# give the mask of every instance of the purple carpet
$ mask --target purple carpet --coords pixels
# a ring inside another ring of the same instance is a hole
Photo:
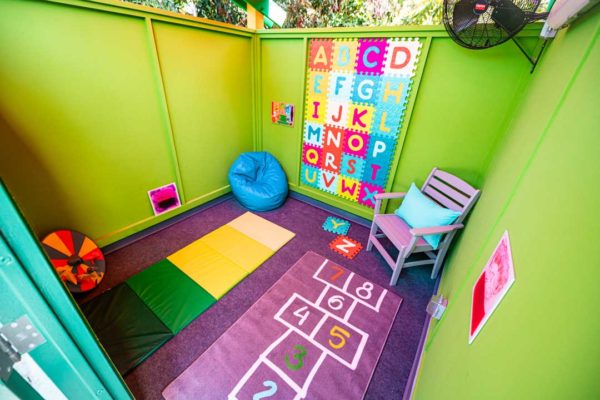
[[[365,399],[400,399],[408,379],[426,317],[425,308],[434,288],[434,281],[429,278],[431,267],[417,267],[403,270],[397,286],[388,287],[391,271],[377,252],[361,251],[353,260],[349,260],[331,251],[327,245],[336,236],[321,229],[322,224],[331,213],[294,199],[288,199],[280,209],[258,215],[296,233],[296,237],[237,286],[134,370],[126,376],[126,382],[137,399],[162,399],[161,391],[203,353],[303,255],[309,251],[314,251],[400,296],[404,300],[392,328],[366,394]],[[119,250],[107,255],[107,272],[101,284],[87,297],[96,295],[117,284],[247,211],[234,200],[228,200],[209,209],[198,213],[172,226]],[[369,229],[353,223],[347,235],[366,246]]]
[[[308,252],[278,281],[200,357],[163,391],[165,399],[238,399],[269,398],[362,399],[378,360],[402,300],[385,289],[315,253]]]

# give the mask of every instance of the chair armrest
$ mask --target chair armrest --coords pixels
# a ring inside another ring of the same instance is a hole
[[[405,196],[407,194],[403,192],[391,192],[389,193],[379,193],[374,195],[375,200],[389,199],[394,198],[401,198]]]
[[[374,195],[375,202],[374,213],[375,215],[379,214],[379,213],[383,199],[402,198],[407,194],[405,193],[396,192],[392,192],[390,193],[379,193]]]
[[[452,224],[454,225],[440,226],[433,227],[417,228],[410,229],[410,233],[414,236],[420,236],[436,234],[441,234],[451,232],[451,231],[463,228],[465,226],[462,224]]]

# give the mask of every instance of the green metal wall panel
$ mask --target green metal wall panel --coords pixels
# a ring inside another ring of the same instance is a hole
[[[332,195],[298,185],[303,123],[306,40],[315,37],[366,37],[411,36],[420,37],[424,44],[400,139],[401,146],[392,169],[396,171],[389,183],[392,191],[405,191],[413,181],[420,185],[434,166],[445,169],[462,177],[475,186],[481,185],[491,156],[504,132],[504,128],[524,83],[529,79],[529,63],[512,42],[483,52],[473,52],[458,46],[445,35],[440,27],[417,28],[403,30],[382,28],[330,29],[275,31],[264,31],[259,33],[261,45],[261,128],[262,148],[273,152],[281,161],[291,183],[291,189],[367,218],[372,217],[372,210]],[[296,125],[292,128],[275,125],[270,120],[270,104],[272,100],[293,102],[296,106]],[[536,39],[528,38],[536,32],[527,30],[521,39],[528,48],[537,43]],[[392,201],[387,210],[395,209],[398,203]]]
[[[143,19],[36,1],[5,0],[0,3],[0,145],[3,150],[0,160],[0,170],[7,184],[25,211],[36,232],[42,234],[60,227],[77,228],[96,238],[100,238],[152,216],[146,190],[175,180],[160,103],[156,95],[150,48]]]
[[[261,139],[262,145],[262,150],[272,153],[281,163],[286,173],[291,188],[297,188],[299,181],[299,162],[298,153],[301,149],[303,123],[302,119],[304,107],[304,94],[303,85],[305,73],[305,57],[306,41],[301,39],[283,39],[261,40],[260,66],[261,70],[261,93],[259,114],[262,131]],[[295,119],[293,128],[271,123],[271,101],[291,103],[295,105]]]
[[[222,194],[228,191],[227,171],[239,153],[253,150],[253,127],[252,104],[253,98],[251,69],[252,51],[252,42],[250,38],[157,22],[154,27],[158,53],[181,173],[185,197],[187,201],[197,200],[217,191]]]
[[[539,398],[552,399],[597,397],[600,390],[597,374],[600,349],[597,338],[600,331],[600,321],[590,307],[597,291],[600,257],[594,249],[600,234],[598,205],[600,201],[600,162],[596,152],[600,147],[600,119],[597,112],[598,94],[600,90],[600,10],[596,9],[557,36],[537,68],[507,129],[507,135],[500,145],[486,178],[481,199],[458,246],[446,266],[440,289],[449,299],[449,306],[442,320],[432,324],[415,395],[415,399],[447,398],[474,399]],[[472,286],[505,229],[510,233],[516,281],[473,343],[467,345]]]
[[[185,17],[177,18],[160,11],[128,4],[73,0],[45,1],[0,1],[0,127],[0,173],[23,209],[38,237],[61,226],[83,231],[104,246],[228,192],[227,168],[240,152],[252,150],[255,131],[252,101],[255,95],[252,71],[253,50],[252,33],[247,29]],[[181,208],[161,216],[154,217],[146,191],[176,181],[185,204]]]

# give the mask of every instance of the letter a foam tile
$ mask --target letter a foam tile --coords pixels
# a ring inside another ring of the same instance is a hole
[[[359,242],[346,236],[340,235],[335,238],[329,245],[330,249],[339,254],[349,259],[355,258],[358,253],[362,250],[362,244]]]

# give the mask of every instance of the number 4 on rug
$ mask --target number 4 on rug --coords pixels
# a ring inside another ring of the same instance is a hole
[[[362,244],[359,242],[346,236],[340,235],[333,240],[329,245],[330,249],[343,256],[349,259],[353,259],[362,249]]]

